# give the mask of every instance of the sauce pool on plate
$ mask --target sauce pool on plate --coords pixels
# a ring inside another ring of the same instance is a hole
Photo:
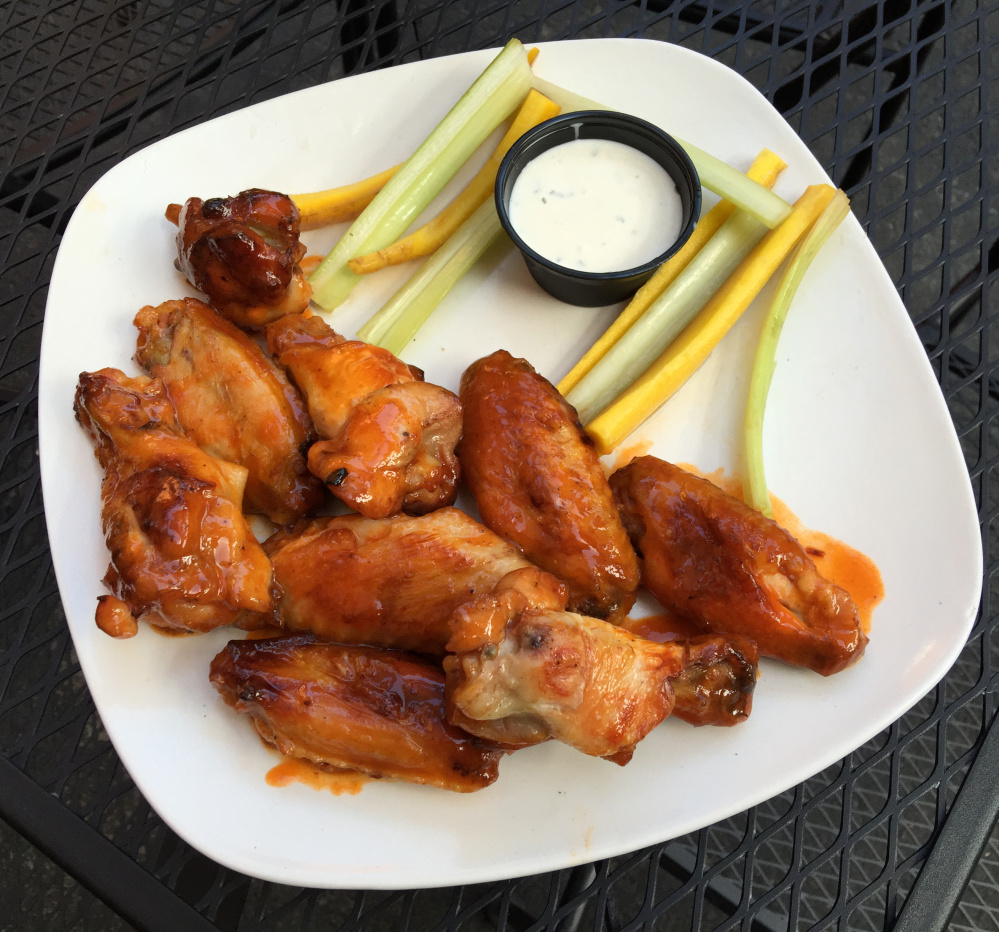
[[[511,224],[529,248],[560,266],[584,272],[618,272],[639,267],[661,255],[677,240],[684,224],[681,198],[672,176],[650,156],[628,145],[604,138],[576,139],[544,151],[526,164],[514,183],[508,209]]]

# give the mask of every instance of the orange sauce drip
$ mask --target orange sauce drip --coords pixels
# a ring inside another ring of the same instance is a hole
[[[659,643],[666,643],[680,638],[701,635],[705,633],[702,629],[664,609],[660,613],[639,618],[625,618],[620,627],[641,638]]]
[[[311,275],[314,270],[322,263],[324,257],[313,254],[309,254],[302,258],[299,265],[303,273],[307,276]]]
[[[614,458],[611,467],[607,470],[609,474],[626,466],[633,460],[638,457],[648,454],[654,443],[650,440],[640,440],[626,446],[616,449],[613,453]]]
[[[268,784],[275,787],[285,787],[296,781],[317,790],[325,790],[335,795],[356,795],[360,793],[365,783],[369,782],[372,778],[354,771],[335,771],[323,769],[308,761],[294,758],[285,758],[284,761],[269,770],[265,778]]]
[[[883,580],[877,566],[869,557],[845,543],[824,533],[806,528],[790,508],[779,498],[771,494],[770,499],[775,521],[796,539],[806,550],[823,576],[849,593],[856,604],[862,627],[866,634],[870,632],[873,609],[883,600],[885,594]],[[742,482],[736,478],[726,476],[721,468],[707,475],[686,463],[683,468],[710,481],[731,495],[744,501]]]

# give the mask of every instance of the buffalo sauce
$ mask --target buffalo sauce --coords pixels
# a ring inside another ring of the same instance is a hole
[[[335,795],[358,795],[366,783],[370,782],[373,778],[355,771],[324,769],[313,763],[299,758],[285,758],[283,762],[270,769],[264,778],[268,784],[275,787],[285,787],[294,782],[301,783],[315,790],[325,790]]]
[[[642,638],[660,643],[665,643],[680,639],[705,635],[705,631],[694,623],[667,610],[663,610],[656,614],[637,618],[626,618],[620,625],[633,634]]]
[[[865,633],[870,632],[873,609],[884,599],[884,584],[879,570],[873,560],[849,545],[824,533],[806,528],[795,514],[782,500],[771,494],[770,498],[775,522],[783,528],[801,544],[824,577],[849,593],[857,607],[862,628]],[[727,475],[720,469],[706,475],[688,464],[682,464],[681,468],[708,480],[732,496],[744,501],[742,482]]]

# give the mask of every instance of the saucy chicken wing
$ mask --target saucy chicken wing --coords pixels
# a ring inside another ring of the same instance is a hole
[[[709,482],[652,456],[637,458],[610,478],[625,525],[641,560],[643,584],[671,611],[714,633],[747,637],[755,642],[762,654],[830,676],[861,658],[868,640],[862,629],[857,608],[847,592],[822,577],[802,546],[777,524]]]
[[[276,533],[263,545],[273,564],[278,596],[271,621],[293,631],[308,631],[334,641],[408,650],[441,655],[449,636],[449,617],[465,601],[492,590],[507,574],[526,569],[538,574],[515,548],[457,509],[448,507],[420,517],[399,516],[377,520],[355,515],[317,518]],[[552,587],[561,586],[551,578]]]
[[[462,376],[460,392],[465,426],[459,449],[462,471],[475,497],[483,523],[521,548],[529,559],[567,583],[571,610],[612,620],[624,617],[633,603],[639,580],[637,559],[624,530],[596,452],[580,426],[573,408],[526,361],[501,350],[472,364]]]
[[[210,680],[228,705],[249,717],[262,739],[286,755],[305,759],[323,766],[356,771],[376,777],[426,784],[458,792],[472,792],[490,784],[497,778],[499,761],[504,752],[466,734],[446,721],[444,713],[444,677],[438,668],[402,654],[323,642],[306,635],[270,639],[233,641],[211,661]]]
[[[299,239],[300,218],[298,209],[289,196],[271,191],[250,188],[236,196],[210,199],[191,198],[178,210],[176,204],[168,207],[167,216],[177,222],[178,266],[193,286],[205,294],[214,308],[237,325],[250,329],[258,329],[283,315],[300,313],[310,304],[311,288],[298,264],[307,251]]]
[[[448,719],[470,733],[514,749],[555,738],[587,754],[627,764],[637,743],[670,714],[674,704],[671,680],[682,670],[683,649],[674,644],[661,644],[638,637],[611,623],[545,606],[516,585],[464,604],[453,614],[446,660]]]
[[[80,375],[74,407],[77,418],[90,438],[105,474],[102,486],[102,526],[112,559],[104,581],[115,596],[100,599],[96,619],[103,631],[118,637],[134,635],[138,618],[158,627],[196,632],[235,622],[243,611],[266,612],[272,607],[270,564],[243,517],[241,507],[247,469],[213,458],[184,436],[162,382],[144,377],[131,379],[115,368]]]
[[[201,301],[186,298],[140,309],[134,321],[139,333],[136,361],[152,376],[162,380],[177,412],[177,418],[189,437],[212,456],[246,466],[248,473],[244,503],[247,511],[264,513],[277,524],[289,524],[319,505],[323,496],[322,484],[309,472],[303,452],[313,434],[312,424],[300,397],[285,375],[252,339]]]
[[[460,466],[453,450],[461,433],[461,407],[457,397],[445,388],[422,381],[422,375],[386,350],[338,335],[318,316],[295,315],[277,321],[267,327],[268,346],[301,389],[321,440],[311,446],[307,457],[310,470],[325,482],[331,493],[368,518],[384,518],[400,511],[420,515],[455,501]]]

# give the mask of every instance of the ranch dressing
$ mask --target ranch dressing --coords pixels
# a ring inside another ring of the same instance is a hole
[[[641,266],[665,252],[677,239],[682,229],[683,215],[681,199],[671,175],[649,156],[628,145],[610,140],[595,138],[574,140],[546,150],[526,165],[514,183],[508,209],[510,222],[525,243],[542,256],[566,268],[589,272],[618,272]]]

